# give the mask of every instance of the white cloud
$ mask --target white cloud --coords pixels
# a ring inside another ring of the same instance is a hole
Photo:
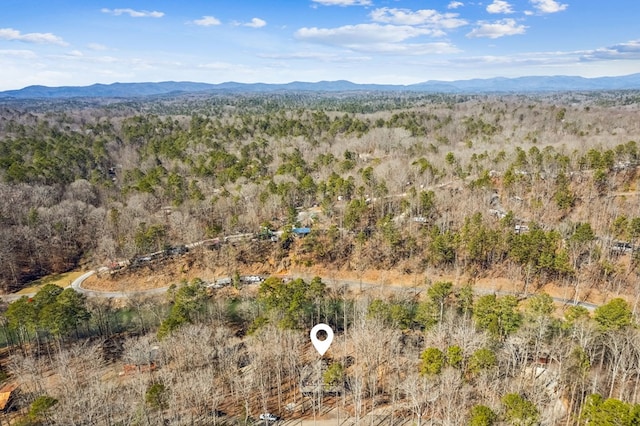
[[[318,3],[325,6],[367,6],[372,4],[371,0],[312,0],[313,2]]]
[[[86,46],[90,49],[96,51],[104,51],[108,50],[108,47],[105,45],[97,43],[90,43]]]
[[[267,23],[265,20],[258,18],[254,18],[249,22],[242,25],[253,28],[261,28],[267,25]]]
[[[514,12],[511,4],[506,1],[502,0],[494,0],[491,4],[486,7],[487,12],[494,14],[510,14]]]
[[[0,56],[20,58],[21,59],[35,59],[37,56],[33,51],[29,50],[14,50],[8,49],[10,50],[0,50]]]
[[[213,16],[204,16],[200,19],[194,20],[193,22],[195,25],[208,27],[209,26],[216,26],[221,24],[220,20],[219,20]]]
[[[413,56],[434,55],[451,54],[461,52],[458,48],[451,44],[446,42],[435,42],[433,43],[380,43],[369,45],[366,50],[382,54],[408,55]]]
[[[119,64],[127,61],[123,59],[110,56],[85,56],[82,51],[74,50],[62,55],[51,55],[47,56],[48,59],[52,59],[56,61],[64,60],[84,63],[91,64]]]
[[[392,25],[368,24],[360,24],[356,25],[350,25],[334,28],[301,28],[294,34],[298,39],[332,45],[342,45],[346,46],[356,44],[362,44],[380,42],[389,42],[387,43],[399,42],[422,35],[430,35],[434,32],[429,29],[410,26],[406,25],[402,26]]]
[[[524,34],[527,27],[523,25],[518,25],[514,19],[504,19],[491,23],[484,21],[479,21],[479,26],[466,35],[467,37],[474,38],[479,38],[484,37],[494,39],[506,36]]]
[[[403,43],[407,40],[422,36],[431,36],[440,32],[429,28],[403,25],[383,25],[375,23],[371,24],[350,25],[334,28],[301,28],[295,34],[296,38],[304,41],[340,47],[356,51],[390,54],[407,54],[411,55],[451,53],[458,52],[457,48],[449,43]]]
[[[559,3],[555,0],[530,0],[531,4],[541,13],[554,13],[558,12],[563,11],[568,8],[568,4],[563,4]]]
[[[211,62],[213,63],[208,63],[199,65],[199,68],[203,68],[217,70],[229,70],[233,68],[234,66],[233,64],[224,62]]]
[[[164,16],[163,12],[156,11],[136,10],[129,8],[110,9],[106,8],[102,8],[101,11],[103,13],[112,14],[110,15],[119,16],[125,14],[129,15],[131,17],[138,18],[143,17],[160,18]]]
[[[0,39],[12,41],[19,41],[28,43],[45,44],[53,44],[63,46],[69,45],[62,38],[51,33],[27,33],[23,34],[19,31],[12,28],[0,28]]]
[[[311,52],[302,52],[283,54],[260,54],[259,57],[268,59],[281,60],[306,60],[326,62],[336,62],[340,63],[349,62],[360,62],[369,61],[373,58],[369,56],[346,56],[342,54],[332,54],[315,52]]]
[[[497,67],[501,66],[514,67],[546,66],[563,65],[575,63],[575,53],[563,52],[528,52],[530,53],[504,56],[495,56],[491,55],[460,58],[451,59],[449,63],[466,67],[470,65],[481,66],[492,66]]]
[[[640,59],[640,40],[632,40],[632,41],[590,51],[583,52],[580,58],[583,61],[615,60],[635,60]]]
[[[460,7],[464,6],[464,3],[457,1],[452,1],[448,4],[447,8],[450,9],[456,9]]]
[[[413,11],[406,9],[396,9],[383,7],[370,12],[370,16],[373,21],[393,24],[398,25],[425,25],[437,28],[453,29],[467,24],[467,21],[458,18],[458,14],[452,13],[448,13],[442,14],[434,10],[428,9]]]
[[[615,63],[617,67],[624,67],[622,60],[631,64],[640,60],[640,39],[607,47],[588,50],[570,51],[554,51],[526,52],[508,55],[495,55],[460,57],[449,59],[448,64],[464,66],[474,65],[481,66],[507,66],[514,69],[535,66],[555,67],[562,66],[575,66],[580,63],[584,64],[597,62],[608,63]],[[617,74],[622,76],[623,72]]]

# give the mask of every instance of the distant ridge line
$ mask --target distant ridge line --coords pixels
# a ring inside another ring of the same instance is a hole
[[[76,98],[126,98],[173,94],[206,93],[259,93],[282,92],[335,92],[368,91],[443,93],[518,93],[584,91],[629,90],[640,89],[640,73],[623,76],[589,78],[574,76],[535,76],[511,78],[498,77],[496,78],[447,81],[432,80],[410,85],[372,84],[359,84],[344,80],[311,82],[296,81],[283,84],[227,82],[216,84],[182,81],[98,84],[87,86],[70,86],[52,87],[36,85],[14,90],[0,92],[0,99],[53,99]]]

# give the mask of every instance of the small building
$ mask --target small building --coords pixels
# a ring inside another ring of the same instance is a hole
[[[619,254],[630,253],[634,251],[634,247],[631,243],[623,241],[614,241],[613,245],[611,249],[612,253],[617,254]]]
[[[307,227],[302,227],[300,228],[293,228],[292,231],[293,234],[300,237],[308,235],[311,231],[311,229]]]
[[[161,354],[159,346],[153,346],[147,350],[149,351],[143,350],[126,355],[125,362],[123,369],[118,375],[126,375],[144,373],[151,373],[157,369],[161,363]]]
[[[426,217],[422,216],[416,216],[412,218],[412,221],[421,224],[425,224],[429,221],[428,220]]]
[[[301,394],[305,397],[330,396],[341,395],[344,391],[344,384],[327,385],[324,382],[323,374],[328,367],[328,363],[324,360],[318,360],[317,362],[303,366],[301,373],[302,379],[300,385]]]

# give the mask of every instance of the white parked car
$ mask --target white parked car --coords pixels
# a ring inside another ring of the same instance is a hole
[[[261,414],[259,418],[263,421],[265,420],[270,422],[274,422],[278,420],[279,418],[276,416],[270,413],[263,413],[265,414]]]

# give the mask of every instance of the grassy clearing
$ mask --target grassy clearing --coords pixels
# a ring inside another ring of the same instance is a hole
[[[85,272],[81,271],[73,271],[69,272],[60,274],[54,274],[44,277],[32,282],[26,287],[20,290],[17,294],[28,294],[37,292],[40,288],[47,284],[53,284],[64,288],[69,286],[71,282],[80,276]]]

